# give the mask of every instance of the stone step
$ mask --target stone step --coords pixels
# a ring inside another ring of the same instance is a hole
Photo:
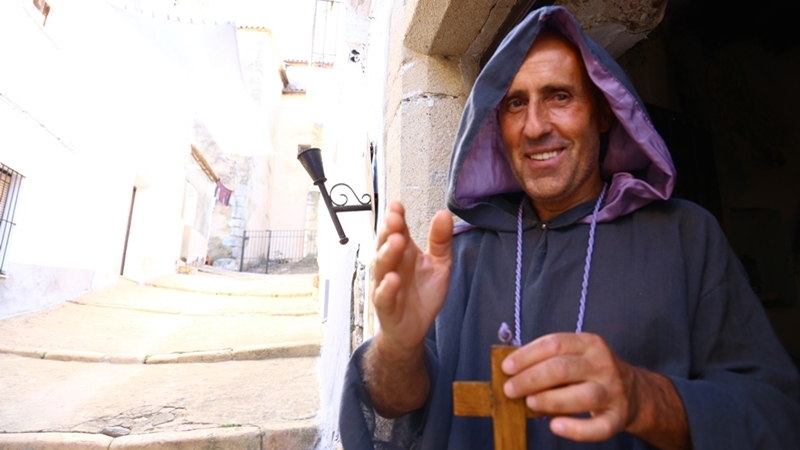
[[[83,350],[57,349],[48,349],[25,347],[12,347],[0,344],[0,353],[4,353],[38,359],[65,361],[122,364],[164,364],[187,363],[209,363],[231,361],[258,360],[281,358],[312,357],[320,356],[320,341],[314,342],[294,342],[286,344],[274,344],[254,345],[223,349],[187,352],[177,352],[153,355],[112,354]]]
[[[102,434],[70,433],[16,433],[0,434],[0,448],[7,450],[193,450],[219,449],[236,450],[310,450],[315,448],[318,440],[318,431],[313,424],[268,426],[263,429],[256,427],[239,427],[207,429],[179,432],[169,432],[113,437]]]

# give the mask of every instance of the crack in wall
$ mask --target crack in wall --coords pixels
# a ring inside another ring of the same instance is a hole
[[[458,96],[449,94],[437,93],[426,92],[422,93],[412,93],[408,95],[403,97],[402,102],[423,101],[429,102],[439,100],[457,99]]]

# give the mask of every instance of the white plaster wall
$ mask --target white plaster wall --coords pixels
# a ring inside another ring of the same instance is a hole
[[[351,4],[351,20],[366,20],[369,33],[369,45],[361,46],[363,60],[356,64],[346,62],[338,65],[335,73],[327,79],[329,112],[317,119],[325,122],[323,157],[329,187],[338,182],[348,183],[359,195],[371,190],[372,180],[367,174],[370,141],[376,144],[380,160],[384,154],[383,130],[385,107],[386,64],[392,1],[356,2]],[[359,267],[368,266],[375,256],[373,216],[370,212],[339,213],[342,226],[350,242],[344,246],[340,245],[327,210],[321,198],[318,213],[320,252],[318,260],[320,267],[320,290],[323,306],[328,312],[320,369],[321,374],[322,402],[320,433],[320,449],[334,448],[339,432],[339,408],[346,364],[353,349],[350,337],[352,314],[352,301],[363,301],[363,295],[353,300],[353,283]],[[362,31],[349,35],[349,46],[358,46],[358,33],[363,33],[364,23],[356,23],[355,27]],[[379,185],[385,185],[382,173],[379,173]],[[327,283],[330,287],[326,298],[324,288]],[[369,306],[365,304],[365,314],[370,315]],[[365,329],[365,338],[372,335]]]
[[[328,240],[324,249],[320,247],[320,253],[335,261],[337,265],[327,267],[324,277],[320,271],[320,292],[322,303],[327,302],[328,315],[324,325],[325,332],[321,350],[320,365],[321,411],[317,419],[320,431],[320,442],[318,448],[322,450],[332,449],[338,437],[338,412],[347,364],[350,354],[350,331],[351,315],[350,300],[352,293],[352,278],[355,266],[357,246],[350,244],[341,247],[336,240]]]
[[[304,229],[306,220],[306,201],[310,184],[310,178],[297,159],[298,145],[322,146],[314,134],[314,123],[305,94],[284,94],[281,99],[279,109],[275,119],[276,151],[270,162],[271,170],[269,176],[269,228],[277,230]],[[323,147],[323,152],[328,151]]]
[[[4,68],[0,73],[0,90],[14,105],[0,101],[0,160],[25,176],[16,213],[16,223],[6,259],[8,278],[0,282],[0,317],[35,310],[114,282],[119,274],[132,188],[137,179],[143,180],[150,192],[142,195],[128,256],[135,278],[141,280],[172,272],[180,247],[180,209],[183,190],[183,155],[188,149],[188,134],[191,116],[178,79],[170,64],[149,52],[103,2],[88,1],[69,8],[53,9],[45,35],[16,1],[0,3],[0,42],[17,42],[21,45],[0,45],[0,57]]]

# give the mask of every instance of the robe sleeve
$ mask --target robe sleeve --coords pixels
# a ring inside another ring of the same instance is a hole
[[[339,420],[340,436],[344,448],[348,450],[364,450],[368,449],[383,450],[416,449],[420,445],[425,417],[430,403],[417,410],[396,419],[386,419],[379,415],[375,410],[365,384],[362,369],[362,360],[371,339],[359,346],[352,356],[347,367],[342,395]],[[432,387],[436,373],[437,360],[432,342],[426,339],[426,363]]]
[[[800,442],[800,380],[797,370],[773,332],[760,302],[750,287],[745,273],[738,259],[724,241],[711,244],[722,258],[714,258],[705,270],[711,283],[704,290],[696,308],[692,324],[692,354],[689,378],[670,377],[684,404],[694,449],[780,449],[795,448]]]

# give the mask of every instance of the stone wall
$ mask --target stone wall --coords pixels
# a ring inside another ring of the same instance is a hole
[[[388,200],[400,200],[405,206],[412,237],[421,247],[425,247],[429,222],[437,211],[445,208],[444,198],[447,169],[462,111],[476,74],[477,60],[510,10],[514,2],[489,0],[470,2],[468,6],[456,1],[417,0],[405,2],[395,2],[392,12],[387,78],[384,139],[386,190],[384,198]]]

